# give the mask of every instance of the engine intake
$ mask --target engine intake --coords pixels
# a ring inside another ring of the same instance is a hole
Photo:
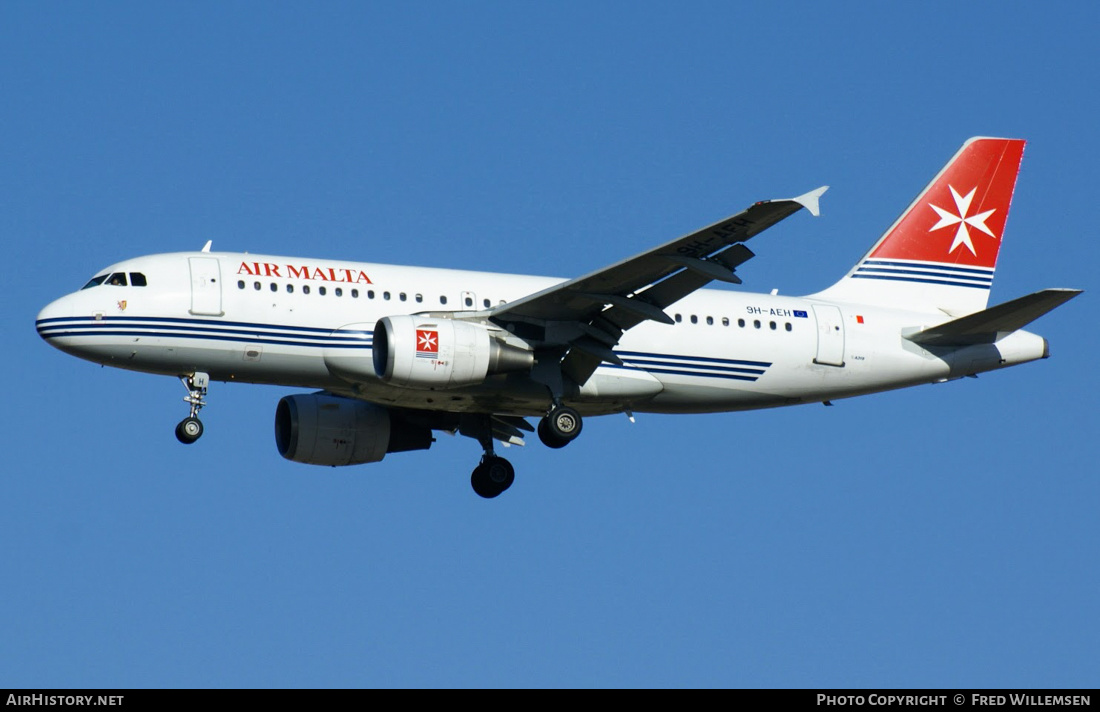
[[[283,397],[278,403],[275,419],[275,438],[279,453],[286,459],[307,464],[338,466],[379,462],[387,453],[414,450],[428,449],[433,441],[430,428],[406,422],[396,413],[384,407],[361,401],[323,394],[304,394]]]
[[[506,333],[477,324],[449,319],[410,315],[384,317],[376,324],[373,334],[373,362],[375,373],[383,380],[396,386],[446,389],[482,383],[488,376],[502,373],[530,371],[534,363],[534,352],[527,347],[508,342]]]

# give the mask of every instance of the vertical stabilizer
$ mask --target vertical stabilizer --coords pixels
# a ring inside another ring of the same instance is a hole
[[[1025,144],[1024,140],[980,137],[969,139],[926,188],[846,276],[830,288],[814,296],[829,300],[865,303],[923,311],[941,311],[957,317],[985,309]]]

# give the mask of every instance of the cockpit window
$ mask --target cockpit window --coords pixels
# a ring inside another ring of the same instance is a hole
[[[82,289],[86,289],[98,286],[106,280],[108,276],[107,274],[101,274],[103,275],[98,275],[92,278]]]
[[[106,283],[113,286],[127,286],[127,282],[126,273],[114,273],[109,276]]]
[[[132,272],[129,273],[130,277],[130,282],[131,286],[139,287],[143,287],[147,286],[146,276],[142,273]]]

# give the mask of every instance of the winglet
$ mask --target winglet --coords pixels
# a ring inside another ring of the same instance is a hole
[[[204,253],[206,253],[210,252],[212,245],[212,240],[208,240],[204,246],[201,251]]]
[[[820,215],[819,202],[819,197],[828,190],[829,186],[822,186],[790,200],[801,205],[809,211],[812,215],[816,217]]]

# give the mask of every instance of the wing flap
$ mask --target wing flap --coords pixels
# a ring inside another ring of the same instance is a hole
[[[614,295],[629,297],[643,289],[673,274],[689,268],[707,277],[703,284],[717,278],[728,278],[735,267],[751,257],[752,251],[731,249],[805,207],[816,214],[819,197],[828,187],[822,187],[796,198],[758,202],[742,212],[653,249],[576,279],[567,281],[493,309],[489,315],[494,321],[505,322],[512,320],[525,321],[573,320],[588,321],[598,314],[610,302],[596,303],[587,297],[591,295]]]
[[[735,215],[650,250],[581,277],[564,282],[490,310],[481,315],[527,339],[542,351],[547,367],[541,379],[555,394],[561,391],[560,373],[578,385],[583,385],[602,363],[622,364],[613,350],[625,331],[647,320],[668,324],[676,323],[663,309],[715,280],[739,284],[735,269],[755,255],[742,243],[805,207],[812,215],[819,215],[819,197],[828,189],[825,185],[795,198],[759,202]]]

